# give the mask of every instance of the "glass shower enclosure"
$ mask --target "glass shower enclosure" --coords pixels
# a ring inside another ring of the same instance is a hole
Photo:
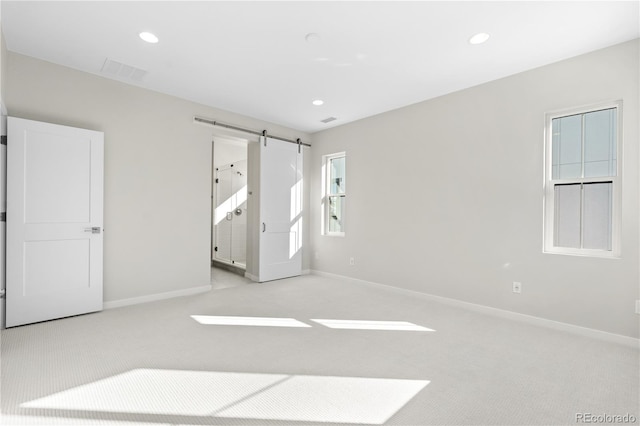
[[[247,161],[243,160],[217,167],[215,176],[214,229],[215,237],[214,260],[244,268],[246,267],[247,192]]]

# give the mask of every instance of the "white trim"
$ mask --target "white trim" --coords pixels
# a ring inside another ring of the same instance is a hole
[[[103,309],[110,309],[133,305],[174,298],[198,294],[207,292],[212,289],[212,284],[202,286],[179,290],[137,297],[106,302],[103,303]]]
[[[2,135],[6,136],[7,134],[7,119],[8,113],[1,94],[0,95],[0,135]]]
[[[247,272],[245,272],[245,278],[247,278],[255,282],[259,282],[258,277],[254,275]],[[309,275],[313,273],[313,271],[309,269],[305,269],[301,271],[301,275]]]
[[[380,286],[404,292],[408,292],[427,300],[436,302],[504,319],[522,322],[532,325],[570,333],[611,343],[622,345],[640,350],[640,339],[602,331],[561,322],[491,307],[421,292],[413,290],[405,289],[385,284],[368,281],[316,270],[312,270],[312,274],[328,278],[345,280],[368,285]]]

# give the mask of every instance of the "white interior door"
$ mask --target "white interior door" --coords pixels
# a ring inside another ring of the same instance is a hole
[[[280,140],[262,137],[260,143],[260,225],[258,281],[262,282],[301,275],[302,267],[302,222],[303,154],[298,145]]]
[[[7,264],[6,325],[9,327],[101,310],[103,298],[103,234],[103,133],[9,117],[8,121],[7,170]]]

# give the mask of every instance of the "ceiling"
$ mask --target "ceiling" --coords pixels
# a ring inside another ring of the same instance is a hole
[[[640,33],[640,1],[537,1],[533,2],[337,1],[257,1],[99,1],[42,2],[2,0],[1,7],[2,27],[8,50],[171,95],[311,133],[466,88],[639,37]],[[139,69],[132,79],[102,69],[107,59]],[[471,45],[468,38],[481,31],[491,35],[485,44]],[[160,43],[148,44],[137,36],[142,30],[157,34]],[[311,104],[316,98],[325,101],[320,107]],[[332,116],[338,119],[326,124],[320,121]]]

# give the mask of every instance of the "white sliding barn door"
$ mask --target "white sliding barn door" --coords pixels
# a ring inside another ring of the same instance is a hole
[[[302,173],[303,155],[298,145],[275,139],[261,137],[260,144],[260,220],[259,261],[258,281],[262,282],[301,275],[302,267],[302,196],[303,188]]]
[[[7,265],[6,323],[8,327],[102,310],[103,292],[103,153],[104,133],[8,117],[7,172]]]

